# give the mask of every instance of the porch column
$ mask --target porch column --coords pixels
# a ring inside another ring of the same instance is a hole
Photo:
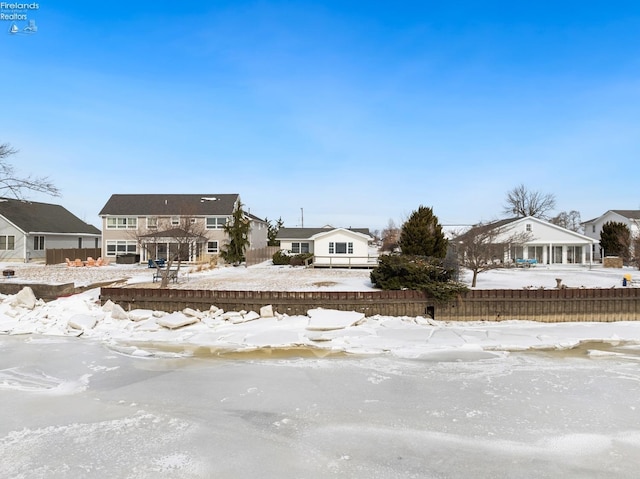
[[[549,264],[549,255],[550,253],[551,245],[547,245],[549,246],[546,248],[543,247],[542,253],[542,260],[543,264]]]

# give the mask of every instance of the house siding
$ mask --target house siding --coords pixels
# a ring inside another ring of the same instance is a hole
[[[46,257],[46,249],[53,249],[78,248],[80,237],[82,240],[82,248],[91,248],[100,247],[101,241],[101,237],[97,235],[77,234],[57,234],[35,233],[26,236],[26,258],[32,260],[44,260]],[[45,236],[44,244],[45,250],[34,250],[34,236]]]
[[[151,259],[157,259],[154,254],[141,247],[139,241],[141,236],[161,232],[171,227],[171,216],[156,217],[158,228],[147,228],[147,216],[117,215],[106,215],[102,217],[103,233],[102,249],[105,256],[113,258],[118,255],[108,251],[107,244],[113,241],[122,241],[135,242],[136,254],[140,254],[140,261],[144,263]],[[226,217],[230,219],[230,215],[218,215],[195,216],[195,230],[200,231],[206,239],[201,246],[197,260],[207,262],[218,257],[220,248],[228,243],[228,237],[224,229],[206,229],[206,222],[208,217]],[[267,246],[267,232],[266,223],[252,220],[249,237],[250,243],[250,248],[261,248]],[[137,228],[125,229],[107,228],[107,221],[108,217],[124,217],[137,218]],[[207,245],[208,241],[218,241],[218,253],[207,253]],[[262,229],[258,226],[262,224]]]
[[[594,259],[601,261],[606,252],[602,251],[599,243],[603,225],[609,222],[616,222],[623,223],[628,226],[631,233],[632,238],[636,238],[640,233],[640,220],[627,218],[614,211],[609,211],[598,218],[584,223],[585,231],[585,235],[597,241],[597,243],[594,247]]]
[[[309,243],[309,253],[314,253],[314,241],[309,239],[297,239],[293,240],[280,240],[280,249],[291,252],[293,247],[292,244],[295,243]]]
[[[506,250],[504,260],[509,263],[519,259],[535,259],[544,264],[587,264],[592,262],[592,248],[593,240],[586,236],[529,216],[504,226],[504,231],[499,236],[497,242],[506,242],[509,237],[517,233],[529,233],[531,238],[523,244],[519,246],[518,251],[523,255],[514,257],[511,250]],[[527,225],[531,227],[527,231]]]
[[[343,265],[367,264],[369,255],[368,240],[358,235],[342,230],[335,230],[337,231],[325,234],[315,240],[314,249],[314,264],[319,266],[326,265],[338,266]],[[353,243],[353,253],[335,253],[335,243]],[[334,243],[334,253],[330,253],[330,243]]]
[[[14,236],[15,240],[13,250],[0,250],[0,260],[8,262],[25,261],[25,240],[23,232],[5,220],[1,220],[0,223],[0,236]]]

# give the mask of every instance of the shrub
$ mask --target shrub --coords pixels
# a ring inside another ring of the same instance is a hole
[[[312,253],[302,253],[296,255],[291,258],[290,264],[293,266],[303,266],[305,265],[307,260],[314,257]]]
[[[282,265],[301,266],[305,265],[307,260],[313,257],[313,253],[303,253],[295,255],[291,255],[289,251],[284,250],[280,250],[273,255],[272,259],[273,265]]]
[[[441,259],[408,255],[384,255],[379,258],[378,266],[371,272],[370,277],[373,284],[382,289],[389,290],[396,290],[407,289],[424,291],[436,300],[447,301],[467,290],[466,286],[452,280],[456,271],[444,267]]]
[[[273,254],[272,261],[274,265],[289,265],[292,257],[289,255],[287,251],[283,250],[280,250]]]

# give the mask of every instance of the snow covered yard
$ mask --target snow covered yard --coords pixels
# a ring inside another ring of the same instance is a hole
[[[268,261],[251,267],[220,267],[198,271],[199,267],[182,265],[180,278],[177,284],[172,283],[169,287],[188,289],[300,291],[330,290],[343,291],[364,291],[374,289],[369,277],[371,269],[332,269],[274,266]],[[479,274],[477,289],[555,288],[559,278],[564,286],[579,288],[601,288],[622,287],[623,275],[630,275],[636,283],[640,281],[640,272],[634,268],[612,269],[599,265],[585,266],[540,265],[530,268],[510,268],[493,270]],[[14,269],[16,278],[1,281],[45,283],[73,283],[77,286],[84,286],[111,281],[138,286],[158,287],[160,283],[152,283],[154,270],[144,265],[111,265],[99,267],[83,267],[71,268],[64,265],[50,265],[14,263],[0,263],[1,269]],[[461,279],[468,286],[471,281],[471,273],[464,272]]]

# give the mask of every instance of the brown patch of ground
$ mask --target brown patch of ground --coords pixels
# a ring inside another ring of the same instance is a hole
[[[321,282],[316,282],[312,283],[312,286],[321,287],[328,287],[337,285],[339,283],[332,281],[319,281]]]

